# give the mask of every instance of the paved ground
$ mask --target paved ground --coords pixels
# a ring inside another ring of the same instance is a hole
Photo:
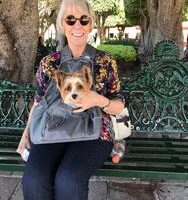
[[[146,181],[134,179],[116,178],[94,177],[90,180],[90,184],[89,186],[90,190],[89,195],[89,200],[188,200],[188,181]],[[22,173],[18,173],[0,172],[0,200],[23,200],[22,189],[21,181]]]

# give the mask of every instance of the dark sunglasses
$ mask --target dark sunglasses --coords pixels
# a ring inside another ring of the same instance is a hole
[[[90,18],[88,16],[84,15],[83,15],[79,18],[74,17],[76,16],[70,15],[65,18],[65,22],[70,26],[73,26],[76,22],[78,19],[80,23],[82,26],[85,26],[89,24],[90,20]]]

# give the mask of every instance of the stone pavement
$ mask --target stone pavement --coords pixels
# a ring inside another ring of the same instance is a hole
[[[188,181],[152,181],[132,179],[120,178],[92,177],[90,181],[89,188],[89,200],[188,200]],[[22,173],[0,172],[0,200],[23,200],[21,180]]]

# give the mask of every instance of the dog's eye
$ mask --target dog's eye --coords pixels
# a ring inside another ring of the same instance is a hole
[[[66,89],[67,91],[71,91],[71,86],[69,85]]]
[[[80,90],[84,88],[83,87],[82,85],[78,85],[78,89]]]

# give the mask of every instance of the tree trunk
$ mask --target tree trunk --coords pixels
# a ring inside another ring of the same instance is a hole
[[[183,53],[183,40],[182,27],[181,22],[182,24],[181,18],[182,10],[184,6],[185,2],[185,0],[147,0],[147,8],[149,16],[149,30],[151,42],[151,49],[154,49],[153,48],[157,42],[164,39],[173,40],[179,47],[182,51]]]
[[[100,45],[101,43],[101,30],[100,19],[100,15],[97,15],[96,18],[97,31],[96,42],[96,46]]]
[[[34,66],[36,54],[38,38],[38,13],[37,0],[0,0],[0,14],[1,12],[0,21],[0,44],[1,42],[0,51],[0,79],[7,79],[14,82],[21,83],[32,83],[34,79]]]
[[[143,10],[140,10],[140,25],[141,31],[139,40],[137,44],[137,51],[139,59],[142,65],[144,66],[146,61],[147,61],[148,57],[152,56],[153,51],[153,47],[151,45],[151,36],[149,26],[149,19],[145,14]]]

